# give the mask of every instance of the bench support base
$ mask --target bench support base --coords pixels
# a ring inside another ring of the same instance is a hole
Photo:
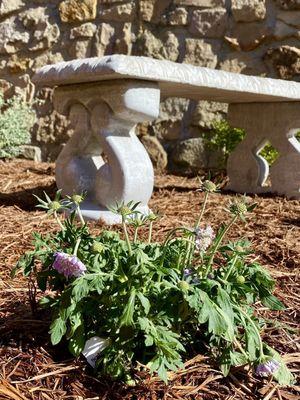
[[[110,82],[102,82],[95,84],[86,84],[63,86],[56,88],[54,94],[54,107],[60,113],[65,115],[69,118],[74,129],[73,135],[63,149],[56,162],[56,179],[58,188],[62,189],[63,195],[86,193],[86,200],[82,206],[83,215],[87,219],[101,219],[105,222],[111,224],[120,222],[120,216],[114,214],[108,210],[118,203],[131,201],[140,202],[140,212],[149,213],[148,202],[152,194],[154,177],[152,164],[145,149],[135,134],[135,125],[139,122],[156,119],[159,113],[160,91],[156,83],[126,80]]]
[[[245,129],[246,133],[245,139],[240,143],[229,157],[227,167],[227,171],[230,181],[227,189],[242,193],[264,193],[269,192],[286,196],[289,198],[300,198],[300,142],[295,138],[295,134],[300,130],[300,102],[286,102],[282,103],[254,103],[232,104],[229,107],[229,114],[228,118],[229,122],[232,126]],[[268,141],[279,152],[279,156],[270,168],[267,162],[259,153]],[[270,176],[270,182],[266,179]]]

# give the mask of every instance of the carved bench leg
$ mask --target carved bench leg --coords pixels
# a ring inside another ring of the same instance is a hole
[[[156,83],[137,81],[118,81],[66,86],[57,88],[54,94],[54,105],[58,112],[69,117],[74,128],[74,133],[58,157],[56,165],[56,178],[58,187],[62,188],[64,196],[86,191],[87,197],[82,207],[84,218],[89,219],[101,219],[108,223],[120,223],[120,217],[113,214],[107,209],[123,201],[126,203],[132,200],[141,202],[140,211],[144,213],[148,212],[148,202],[152,194],[154,177],[152,164],[145,149],[135,135],[135,125],[140,122],[157,118],[159,111],[160,91]]]
[[[230,181],[228,188],[234,191],[244,193],[255,193],[270,192],[285,195],[290,198],[300,198],[300,145],[298,141],[295,137],[295,133],[300,129],[300,102],[287,102],[285,103],[259,103],[231,104],[229,107],[229,122],[232,126],[245,129],[246,133],[246,137],[236,148],[228,159],[227,170]],[[265,159],[258,154],[267,142],[270,142],[279,153],[279,157],[270,168],[270,173],[271,187],[263,187],[269,174],[269,166]]]

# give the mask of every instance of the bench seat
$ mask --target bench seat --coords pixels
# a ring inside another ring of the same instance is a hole
[[[152,59],[151,58],[120,55],[114,55],[101,58],[93,58],[76,60],[45,66],[36,73],[33,81],[46,86],[56,86],[87,83],[109,80],[133,79],[158,82],[162,97],[181,97],[199,100],[207,100],[230,103],[300,101],[300,83],[268,78],[249,76],[185,64],[181,64],[169,61]]]
[[[300,83],[260,77],[249,76],[151,58],[120,55],[69,61],[43,67],[35,74],[33,81],[39,86],[54,87],[54,105],[57,111],[69,117],[74,128],[74,134],[58,158],[56,168],[57,185],[67,194],[83,191],[88,193],[86,208],[84,212],[85,217],[95,219],[102,218],[109,223],[118,222],[107,209],[116,202],[133,200],[141,202],[140,211],[147,212],[147,204],[152,192],[153,184],[153,169],[147,153],[134,134],[134,126],[139,122],[154,120],[159,115],[159,103],[161,98],[180,97],[196,100],[208,100],[229,103],[228,119],[231,125],[245,129],[246,137],[229,157],[227,168],[230,181],[229,188],[237,192],[262,193],[267,191],[296,198],[300,198],[300,145],[295,136],[295,132],[300,129]],[[258,154],[268,141],[279,151],[280,155],[269,171],[269,164]],[[270,174],[271,186],[266,186],[267,178]]]

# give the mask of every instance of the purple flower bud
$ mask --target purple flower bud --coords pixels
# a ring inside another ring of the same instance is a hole
[[[279,369],[280,363],[277,361],[273,359],[269,360],[264,363],[258,365],[256,369],[256,375],[260,376],[261,377],[266,377],[271,375]]]
[[[191,269],[184,269],[184,276],[183,274],[184,278],[187,278],[192,275],[192,273]]]
[[[55,259],[53,264],[52,267],[67,278],[72,277],[78,277],[84,275],[86,268],[84,264],[75,256],[70,255],[62,252],[56,252],[55,255]]]

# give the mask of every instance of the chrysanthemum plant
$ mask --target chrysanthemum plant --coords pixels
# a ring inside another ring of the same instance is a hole
[[[201,187],[205,193],[204,202],[194,226],[190,228],[180,226],[170,231],[163,242],[159,243],[152,240],[152,229],[158,216],[151,214],[145,216],[136,211],[137,204],[117,204],[113,211],[122,217],[123,234],[104,229],[99,236],[92,236],[79,211],[83,196],[77,195],[62,200],[59,191],[52,202],[47,195],[45,200],[39,199],[39,205],[56,218],[60,229],[57,233],[44,236],[34,233],[34,248],[20,259],[15,270],[22,268],[26,276],[35,276],[39,290],[45,294],[39,304],[48,308],[52,316],[50,331],[52,345],[67,341],[70,352],[76,357],[83,353],[89,362],[99,373],[132,383],[132,372],[138,363],[167,382],[169,371],[174,371],[183,366],[183,360],[200,352],[210,356],[226,376],[232,367],[241,366],[252,368],[258,376],[273,377],[281,384],[290,384],[293,378],[280,356],[275,350],[262,341],[261,333],[266,323],[256,316],[254,304],[260,303],[273,310],[281,310],[285,307],[273,294],[274,282],[270,275],[251,254],[250,243],[246,240],[225,243],[225,237],[230,228],[240,221],[244,221],[255,206],[247,204],[244,199],[237,200],[228,206],[229,222],[222,224],[216,233],[204,223],[206,205],[210,194],[218,190],[211,181],[205,181]],[[145,242],[139,239],[140,226],[148,226],[149,234]],[[131,239],[128,224],[134,225],[134,233]],[[71,210],[66,218],[59,212],[65,209]]]

